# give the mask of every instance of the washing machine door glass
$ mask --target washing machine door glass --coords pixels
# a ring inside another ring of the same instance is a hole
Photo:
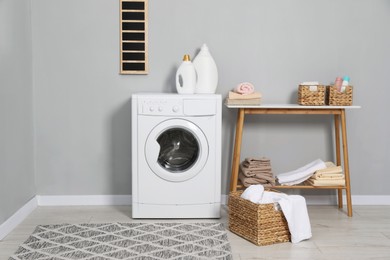
[[[191,122],[183,119],[172,119],[164,121],[151,130],[146,142],[145,153],[146,161],[155,174],[166,180],[173,181],[184,181],[192,178],[198,174],[203,168],[207,160],[208,154],[208,142],[201,129]]]
[[[193,134],[185,129],[177,128],[173,128],[165,131],[157,138],[157,142],[159,143],[160,147],[160,151],[158,157],[158,162],[160,166],[173,173],[179,173],[187,170],[194,165],[198,158],[199,152],[199,146],[198,142]]]

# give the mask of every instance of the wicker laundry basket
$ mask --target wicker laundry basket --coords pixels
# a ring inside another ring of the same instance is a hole
[[[298,104],[301,105],[314,106],[318,106],[325,105],[325,94],[326,90],[325,86],[321,85],[312,86],[306,85],[299,85],[298,92]]]
[[[336,87],[332,86],[327,86],[326,95],[326,104],[332,106],[348,106],[352,105],[353,99],[353,87],[351,86],[347,86],[344,92],[341,92],[336,89]]]
[[[229,194],[229,199],[228,203],[229,211],[229,230],[234,233],[244,238],[257,245],[262,245],[260,246],[290,241],[290,234],[286,220],[281,210],[275,210],[275,207],[273,203],[267,204],[256,204],[240,197],[243,191],[234,191]]]

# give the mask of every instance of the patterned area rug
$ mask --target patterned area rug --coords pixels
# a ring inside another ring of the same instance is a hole
[[[232,259],[230,246],[224,226],[220,223],[107,223],[103,224],[75,224],[43,225],[37,226],[32,235],[23,243],[9,260],[34,259],[51,260],[74,259],[103,260],[121,259],[144,260],[177,259],[184,260],[207,259]]]

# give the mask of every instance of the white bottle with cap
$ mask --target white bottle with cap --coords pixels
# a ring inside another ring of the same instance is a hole
[[[195,93],[206,93],[211,94],[215,93],[217,88],[218,82],[218,72],[216,64],[213,58],[210,53],[208,48],[206,44],[203,44],[199,53],[194,59],[193,63],[197,74],[197,81],[196,86]]]
[[[196,73],[194,65],[191,61],[189,55],[184,55],[182,64],[179,67],[176,73],[176,88],[178,93],[181,94],[193,94],[195,93],[196,83]]]

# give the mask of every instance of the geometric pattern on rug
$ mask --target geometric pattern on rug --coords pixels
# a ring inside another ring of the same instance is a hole
[[[135,260],[148,260],[175,259],[180,260],[221,259],[232,259],[230,246],[224,226],[220,223],[106,223],[102,224],[73,224],[39,225],[29,237],[8,260],[33,260],[37,259],[48,260],[80,259],[97,260],[130,259]]]

